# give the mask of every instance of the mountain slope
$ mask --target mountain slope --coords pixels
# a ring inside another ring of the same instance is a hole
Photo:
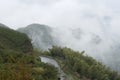
[[[57,73],[56,69],[52,66],[41,62],[39,58],[35,57],[32,45],[31,44],[30,39],[24,34],[8,28],[9,27],[5,27],[2,25],[0,25],[0,80],[57,80]],[[32,56],[31,54],[32,52]],[[49,71],[48,69],[49,67]]]
[[[84,51],[82,52],[78,52],[73,50],[69,48],[64,47],[64,48],[59,47],[55,46],[52,47],[54,48],[48,49],[50,50],[46,52],[46,51],[41,53],[41,51],[39,54],[47,56],[50,56],[54,58],[59,64],[62,70],[66,73],[65,78],[65,80],[120,80],[120,76],[117,72],[113,71],[109,68],[106,67],[106,66],[99,62],[94,59],[93,58],[86,55],[84,55]]]
[[[103,63],[114,70],[120,72],[119,66],[120,68],[119,61],[120,61],[119,56],[119,51],[120,53],[119,46],[119,39],[117,40],[109,38],[109,36],[105,35],[105,32],[102,33],[100,30],[98,35],[98,33],[85,31],[80,28],[62,28],[64,27],[58,28],[53,28],[45,25],[35,24],[31,24],[24,28],[18,29],[18,31],[23,33],[27,34],[32,41],[32,45],[33,44],[35,48],[45,50],[49,48],[51,48],[51,46],[55,45],[59,46],[73,48],[71,49],[80,51],[85,50],[88,55],[93,57],[97,60]]]
[[[26,53],[32,53],[32,45],[29,39],[26,35],[13,30],[5,27],[0,26],[0,48],[3,49],[11,49],[19,51]]]
[[[27,34],[32,41],[32,43],[36,48],[43,49],[43,50],[46,49],[50,48],[52,45],[57,45],[58,44],[56,39],[52,36],[52,30],[49,26],[37,24],[33,24],[29,25],[27,27],[18,29],[18,31],[23,33]]]
[[[57,80],[57,73],[56,69],[52,66],[47,64],[42,63],[37,57],[37,60],[34,56],[24,53],[29,53],[33,51],[32,46],[29,39],[25,34],[21,33],[18,32],[8,28],[2,27],[0,27],[0,35],[1,41],[0,46],[0,74],[2,74],[2,78],[1,75],[0,77],[3,80],[8,80],[8,78],[14,80]],[[112,71],[108,68],[107,68],[103,65],[92,58],[93,57],[85,56],[83,53],[85,52],[78,53],[80,52],[73,51],[73,50],[68,48],[64,48],[53,46],[53,48],[52,48],[47,51],[40,51],[39,53],[43,55],[47,55],[51,56],[55,59],[57,60],[61,67],[66,73],[68,78],[71,77],[71,79],[76,80],[80,79],[83,80],[120,80],[120,76],[117,73],[117,72]],[[49,41],[49,38],[45,38],[43,37],[47,35],[45,33],[50,31],[49,28],[43,28],[44,27],[40,28],[41,30],[41,34],[38,36],[40,37],[44,40],[44,39],[48,39],[46,40]],[[30,34],[32,30],[34,34],[34,29],[31,30],[30,28]],[[38,33],[37,33],[33,35],[33,38],[36,34],[38,35]],[[15,77],[14,77],[15,75],[19,75]],[[96,41],[98,41],[97,43],[100,41],[98,40]],[[45,43],[47,42],[41,41]],[[34,51],[34,53],[38,53],[36,52]],[[38,26],[37,30],[39,28]],[[35,31],[37,31],[36,28]],[[38,31],[40,32],[39,29]],[[7,72],[7,76],[6,74]],[[37,25],[36,26],[37,28]],[[29,31],[28,32],[29,34]]]

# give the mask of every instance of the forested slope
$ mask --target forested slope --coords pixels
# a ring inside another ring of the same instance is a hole
[[[55,59],[57,60],[64,72],[67,72],[65,73],[69,76],[68,77],[72,76],[73,78],[73,80],[79,80],[77,79],[84,80],[120,80],[120,76],[117,72],[113,71],[112,70],[101,63],[97,61],[91,57],[88,56],[84,54],[84,51],[82,52],[73,51],[72,49],[68,48],[64,47],[66,48],[56,47],[58,46],[53,46],[53,48],[51,49],[48,50],[50,51],[41,51],[40,54],[42,55],[46,55],[51,56]]]
[[[34,57],[34,53],[32,45],[30,40],[25,34],[17,32],[17,31],[10,29],[6,27],[3,26],[5,25],[0,25],[0,80],[57,80],[57,73],[56,69],[52,66],[41,62],[40,59],[35,56]]]

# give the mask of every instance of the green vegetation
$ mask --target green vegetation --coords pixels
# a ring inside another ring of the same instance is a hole
[[[57,70],[52,66],[41,62],[41,60],[35,56],[34,57],[34,53],[33,48],[29,39],[26,35],[5,27],[0,27],[0,80],[57,80]]]
[[[37,49],[33,50],[33,48],[29,38],[24,34],[5,27],[0,27],[0,80],[57,80],[57,69],[51,65],[43,63],[41,61],[37,56],[42,55],[51,56],[58,61],[58,62],[63,70],[67,75],[69,78],[72,76],[73,80],[79,80],[77,79],[86,80],[120,80],[120,75],[116,72],[112,71],[111,69],[107,68],[99,62],[98,62],[94,59],[92,57],[86,56],[85,57],[84,52],[80,52],[74,51],[68,48],[64,48],[53,46],[53,48],[48,50],[49,51],[38,51]]]
[[[93,58],[86,55],[85,57],[84,52],[84,51],[80,53],[81,52],[77,52],[72,50],[68,48],[64,48],[53,46],[53,47],[51,50],[50,48],[48,52],[44,51],[39,52],[42,54],[40,55],[46,55],[51,56],[56,59],[59,63],[61,67],[64,71],[65,72],[66,72],[68,76],[73,76],[74,79],[72,80],[78,80],[78,78],[84,80],[120,80],[120,75],[118,75],[118,73],[113,71],[110,69],[106,67],[99,62],[98,62],[94,59]]]
[[[31,52],[32,54],[32,47],[31,43],[29,39],[25,34],[21,33],[18,32],[8,28],[4,27],[0,27],[0,48],[3,49],[11,49],[24,52],[27,53]]]

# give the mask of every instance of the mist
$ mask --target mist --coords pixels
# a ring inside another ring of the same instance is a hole
[[[120,14],[119,5],[120,1],[118,0],[100,0],[102,1],[96,0],[90,0],[92,1],[86,0],[4,0],[0,0],[0,22],[5,24],[9,26],[14,29],[16,29],[22,27],[23,27],[32,23],[37,23],[49,25],[53,27],[80,27],[88,31],[90,30],[94,31],[96,30],[96,32],[100,29],[108,30],[106,29],[108,28],[113,30],[111,26],[110,28],[110,25],[116,27],[114,28],[119,28],[119,19],[120,17],[119,12]],[[104,26],[109,24],[109,28],[108,26]],[[89,26],[92,29],[88,29]],[[104,23],[105,25],[103,26]],[[95,30],[93,30],[94,28]]]
[[[118,0],[0,0],[0,23],[1,23],[5,24],[14,29],[18,29],[19,28],[24,27],[32,23],[36,23],[43,24],[51,26],[54,30],[53,34],[56,38],[60,39],[61,45],[62,46],[66,46],[71,48],[75,50],[81,51],[85,50],[87,55],[89,55],[103,62],[108,65],[112,65],[112,63],[116,63],[119,65],[117,62],[120,62],[119,58],[118,60],[114,62],[114,58],[118,57],[120,54],[120,27],[120,9],[119,11],[120,5],[119,7],[120,1]]]

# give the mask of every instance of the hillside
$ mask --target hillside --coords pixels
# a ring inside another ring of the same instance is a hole
[[[77,79],[84,80],[120,80],[120,76],[117,72],[113,71],[109,68],[106,67],[106,66],[92,58],[84,54],[84,50],[83,52],[78,52],[66,47],[63,48],[55,46],[52,47],[47,50],[40,50],[34,49],[29,38],[23,33],[18,32],[14,30],[7,28],[9,27],[4,27],[4,25],[3,24],[0,28],[0,80],[10,80],[8,79],[15,80],[58,80],[61,78],[58,78],[58,69],[55,68],[55,66],[45,63],[41,62],[40,58],[39,57],[40,55],[44,56],[48,57],[47,56],[51,57],[58,62],[59,65],[62,71],[63,70],[65,73],[65,80],[79,80]],[[49,41],[49,38],[44,38],[44,34],[47,33],[42,26],[41,31],[44,31],[39,35],[42,36],[40,39],[43,39],[44,44],[48,42],[44,42],[44,39],[48,41]],[[42,45],[38,45],[41,46],[42,48]],[[49,27],[48,30],[49,32]],[[40,28],[39,26],[38,28]],[[31,29],[30,30],[31,32]]]
[[[78,52],[73,50],[69,48],[64,47],[64,48],[59,47],[55,46],[52,46],[54,47],[48,50],[50,51],[45,51],[37,52],[41,55],[50,56],[54,58],[59,64],[60,65],[62,70],[66,73],[67,76],[65,76],[66,79],[64,80],[120,80],[120,75],[116,72],[107,67],[101,63],[97,61],[91,57],[84,54],[86,52],[82,51],[84,52]]]
[[[19,51],[26,53],[32,53],[32,45],[29,39],[26,35],[13,30],[5,27],[0,26],[0,49],[5,49],[3,50],[9,49]]]
[[[5,25],[0,25],[0,80],[57,80],[57,73],[56,69],[52,66],[41,62],[39,58],[35,57],[34,54],[33,48],[30,40],[25,34],[17,32],[17,31],[10,29],[9,28],[4,26]]]
[[[34,47],[40,50],[47,50],[53,46],[57,46],[66,47],[70,48],[74,50],[80,51],[84,50],[86,53],[88,55],[96,59],[96,60],[101,62],[108,67],[109,67],[114,70],[120,73],[120,68],[119,61],[120,63],[119,55],[120,57],[119,51],[120,53],[119,44],[120,39],[115,40],[116,38],[120,38],[118,37],[108,37],[105,33],[99,34],[93,32],[89,32],[85,30],[82,30],[82,28],[69,28],[57,27],[55,28],[51,26],[49,26],[38,24],[31,24],[26,27],[18,29],[18,31],[26,34],[30,38],[32,43]]]

